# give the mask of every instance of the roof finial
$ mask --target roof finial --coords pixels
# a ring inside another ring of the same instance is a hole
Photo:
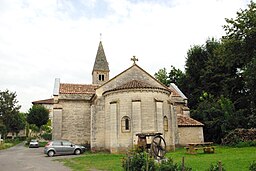
[[[131,59],[131,61],[135,62],[132,64],[135,65],[136,63],[137,60],[138,62],[138,57],[137,59],[134,55]]]
[[[102,33],[100,33],[100,41],[102,41]]]

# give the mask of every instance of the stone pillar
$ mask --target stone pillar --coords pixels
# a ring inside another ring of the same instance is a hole
[[[141,101],[132,101],[132,108],[131,125],[131,130],[133,134],[133,146],[137,144],[137,138],[139,138],[135,135],[138,133],[141,133],[142,132],[142,128],[141,121],[142,120],[141,115]]]
[[[156,118],[155,125],[156,123],[155,127],[157,132],[163,133],[163,102],[161,101],[156,101]]]
[[[178,140],[177,133],[178,135],[177,128],[177,115],[176,113],[173,105],[170,105],[171,116],[171,120],[170,124],[171,123],[170,127],[171,131],[170,129],[172,139],[173,149],[175,149],[175,144],[179,143],[178,142]]]
[[[54,140],[61,139],[62,137],[62,108],[54,108],[53,111],[53,123],[52,138]]]
[[[118,143],[117,136],[118,132],[117,121],[117,103],[111,103],[110,106],[110,152],[113,153],[117,153],[118,151]]]

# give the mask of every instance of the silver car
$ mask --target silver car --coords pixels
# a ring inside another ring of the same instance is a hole
[[[35,139],[32,139],[29,143],[29,148],[35,147],[36,148],[40,147],[39,146],[39,142]]]
[[[46,144],[44,149],[44,153],[48,155],[49,157],[53,157],[54,155],[61,154],[74,154],[78,155],[85,152],[85,147],[83,146],[77,145],[70,142],[66,140],[53,140],[55,141],[51,141]]]

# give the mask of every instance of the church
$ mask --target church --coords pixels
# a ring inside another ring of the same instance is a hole
[[[191,118],[187,104],[187,98],[175,84],[171,84],[168,88],[148,73],[136,63],[137,59],[132,57],[133,64],[115,77],[109,79],[109,74],[110,70],[103,46],[102,41],[100,41],[98,47],[94,64],[92,71],[92,83],[88,84],[84,84],[62,83],[59,78],[55,79],[53,96],[52,123],[53,130],[52,134],[54,139],[64,139],[69,140],[75,143],[89,145],[92,151],[108,151],[112,153],[121,153],[136,146],[138,140],[137,133],[161,133],[166,142],[167,150],[174,150],[176,145],[184,145],[193,142],[204,142],[203,128],[203,124]]]

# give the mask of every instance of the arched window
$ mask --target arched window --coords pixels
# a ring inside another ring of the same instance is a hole
[[[168,129],[168,119],[165,115],[164,117],[164,121],[163,119],[164,123],[164,131],[166,131],[167,133]]]
[[[124,116],[121,120],[121,131],[124,132],[130,132],[131,125],[130,124],[130,118],[128,116]]]

